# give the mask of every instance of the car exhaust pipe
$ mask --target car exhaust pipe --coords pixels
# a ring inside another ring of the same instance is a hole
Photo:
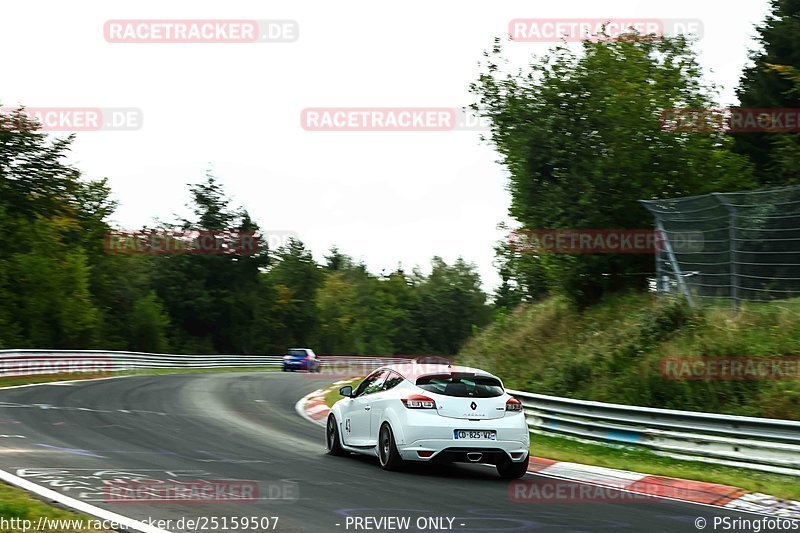
[[[483,455],[482,453],[478,452],[468,452],[466,455],[468,460],[471,462],[478,462],[482,459]]]

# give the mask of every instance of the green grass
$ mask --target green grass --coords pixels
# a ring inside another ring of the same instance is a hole
[[[364,379],[362,376],[350,379],[344,380],[338,385],[328,387],[324,396],[325,403],[330,407],[343,397],[339,393],[339,389],[350,384],[354,388]]]
[[[666,379],[661,376],[660,361],[666,357],[724,356],[729,357],[798,357],[800,348],[800,301],[745,303],[737,314],[728,305],[712,304],[694,310],[678,299],[657,298],[647,293],[625,293],[609,296],[599,304],[580,310],[560,296],[522,305],[471,338],[457,357],[457,362],[485,369],[501,377],[509,388],[565,397],[653,407],[800,420],[800,380],[770,381],[683,381]],[[800,500],[800,480],[796,477],[663,457],[643,447],[594,445],[554,436],[533,435],[533,455],[556,460],[631,470],[645,473],[731,485],[784,498]]]
[[[625,293],[607,297],[603,302],[585,309],[577,309],[564,298],[556,297],[520,306],[512,313],[499,319],[467,342],[457,357],[459,363],[479,367],[501,376],[509,388],[582,399],[655,407],[800,420],[800,379],[777,381],[682,381],[661,378],[660,361],[664,357],[731,356],[757,358],[763,356],[800,357],[800,306],[790,302],[745,304],[739,313],[734,313],[729,306],[711,306],[693,310],[679,300],[655,297],[648,293]]]
[[[695,480],[734,486],[756,492],[761,492],[784,499],[800,500],[800,481],[795,477],[724,466],[701,462],[680,460],[658,455],[644,448],[631,446],[611,446],[579,442],[555,436],[532,434],[531,452],[534,456],[556,460],[632,471],[655,475]]]
[[[0,517],[7,518],[17,518],[31,520],[34,528],[40,517],[65,520],[80,520],[84,522],[90,518],[83,515],[76,514],[47,504],[31,496],[25,491],[7,484],[0,482]],[[90,529],[55,529],[49,528],[48,533],[70,533],[79,531],[85,533],[98,530]],[[4,532],[22,533],[22,529],[3,529]]]
[[[213,368],[192,368],[180,369],[176,368],[150,369],[146,369],[112,372],[105,374],[96,374],[68,373],[28,376],[0,377],[0,388],[19,385],[72,380],[93,379],[105,377],[132,375],[155,375],[200,373],[223,372],[253,371],[277,370],[281,367],[275,366],[265,366],[263,367],[235,367]]]

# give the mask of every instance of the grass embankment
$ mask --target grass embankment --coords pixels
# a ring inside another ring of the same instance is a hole
[[[26,376],[0,377],[0,388],[20,385],[51,382],[101,378],[108,377],[134,375],[154,375],[199,373],[222,372],[255,371],[277,370],[281,367],[275,366],[266,366],[262,367],[235,367],[213,368],[189,368],[181,369],[177,368],[149,369],[144,369],[124,371],[117,371],[104,374],[80,373],[68,373]]]
[[[355,389],[360,382],[364,379],[363,376],[339,381],[337,385],[333,385],[325,389],[324,402],[330,407],[343,397],[339,393],[340,388],[349,385]]]
[[[800,356],[800,302],[748,304],[735,314],[726,305],[694,310],[677,300],[657,299],[648,294],[624,294],[611,297],[597,305],[580,311],[560,297],[522,306],[468,341],[458,357],[458,362],[485,369],[500,376],[508,388],[582,399],[655,407],[800,420],[800,380],[775,381],[683,381],[665,378],[661,374],[660,359],[668,357],[726,356],[731,357]],[[784,498],[800,499],[800,484],[795,477],[662,457],[643,447],[597,445],[554,436],[533,435],[532,454],[546,458],[731,485]]]
[[[584,310],[577,309],[561,298],[552,298],[539,303],[522,306],[468,341],[458,356],[459,363],[477,366],[501,376],[509,388],[575,398],[635,405],[800,420],[800,380],[682,381],[662,378],[659,363],[663,357],[721,356],[754,358],[763,356],[788,357],[800,355],[800,302],[748,304],[738,313],[733,313],[728,306],[694,310],[679,301],[666,299],[659,300],[648,294],[625,294],[611,297],[600,304]]]

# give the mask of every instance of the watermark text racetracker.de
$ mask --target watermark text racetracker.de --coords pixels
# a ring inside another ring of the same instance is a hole
[[[333,378],[344,379],[365,376],[378,368],[388,363],[380,358],[337,356],[323,356],[319,358],[320,364],[319,373],[311,373],[303,374],[309,377],[316,378],[323,376]],[[425,356],[406,362],[392,362],[409,379],[442,371],[442,366],[453,364],[452,358],[438,356],[434,358]]]
[[[726,356],[712,357],[696,356],[694,357],[668,357],[660,360],[660,374],[664,379],[673,380],[708,380],[731,381],[774,380],[800,380],[800,357],[791,356],[787,357],[764,356],[758,357],[732,357]]]
[[[703,251],[703,234],[699,232],[665,232],[657,230],[639,229],[543,229],[531,230],[519,229],[509,233],[509,248],[513,251],[523,253],[597,254],[651,254],[668,248],[676,252],[688,253]]]
[[[139,479],[135,480],[116,480],[108,482],[103,486],[105,503],[123,504],[178,503],[221,504],[240,503],[244,504],[255,503],[261,500],[296,502],[299,498],[299,484],[291,481],[222,480],[199,479],[195,480],[182,480]]]
[[[0,359],[0,375],[4,377],[24,376],[54,374],[82,376],[93,375],[104,376],[110,374],[112,365],[110,357],[99,355],[67,357],[57,357],[45,355],[22,356],[6,357]]]
[[[90,107],[29,107],[21,108],[1,107],[0,112],[0,130],[11,131],[28,131],[37,130],[55,132],[113,131],[129,131],[141,129],[143,124],[143,114],[140,109],[131,107],[108,108]]]
[[[632,486],[629,480],[621,480],[617,486],[604,486],[578,483],[546,478],[540,479],[533,479],[513,480],[508,487],[508,496],[510,501],[514,503],[541,504],[568,503],[620,503],[663,502],[665,498],[684,499],[693,492],[689,489],[676,486],[653,484],[636,484],[635,490],[625,490]]]
[[[508,32],[511,39],[516,42],[575,42],[589,39],[594,41],[616,39],[653,37],[657,38],[683,36],[701,38],[705,27],[700,19],[623,18],[622,18],[515,18],[508,23]]]
[[[113,230],[104,235],[104,247],[106,252],[116,254],[154,254],[161,255],[184,254],[231,254],[242,255],[258,253],[265,246],[271,250],[277,250],[299,236],[294,231],[280,231],[256,232],[248,230],[189,230],[151,229],[149,230]]]
[[[427,132],[458,131],[489,131],[490,121],[469,109],[452,107],[315,107],[303,109],[301,113],[301,127],[307,131],[363,131],[404,132],[408,131]]]
[[[723,132],[746,133],[754,132],[767,133],[795,133],[800,132],[800,108],[677,108],[665,109],[661,115],[661,130],[678,133],[702,133]]]
[[[205,44],[218,43],[287,43],[296,41],[299,36],[299,24],[294,20],[211,19],[129,19],[125,20],[110,20],[105,23],[103,30],[105,40],[110,43],[146,44],[185,43]]]
[[[172,230],[116,230],[107,233],[104,238],[104,247],[107,253],[122,254],[253,254],[258,251],[259,237],[254,231]]]

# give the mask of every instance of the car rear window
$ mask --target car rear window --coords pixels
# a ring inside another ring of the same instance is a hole
[[[301,356],[305,357],[308,353],[304,350],[300,349],[290,349],[288,352],[289,355],[296,356]]]
[[[433,375],[420,377],[416,381],[416,385],[427,391],[447,396],[481,398],[485,398],[501,396],[504,392],[501,384],[499,380],[495,378],[486,376],[464,375]]]

